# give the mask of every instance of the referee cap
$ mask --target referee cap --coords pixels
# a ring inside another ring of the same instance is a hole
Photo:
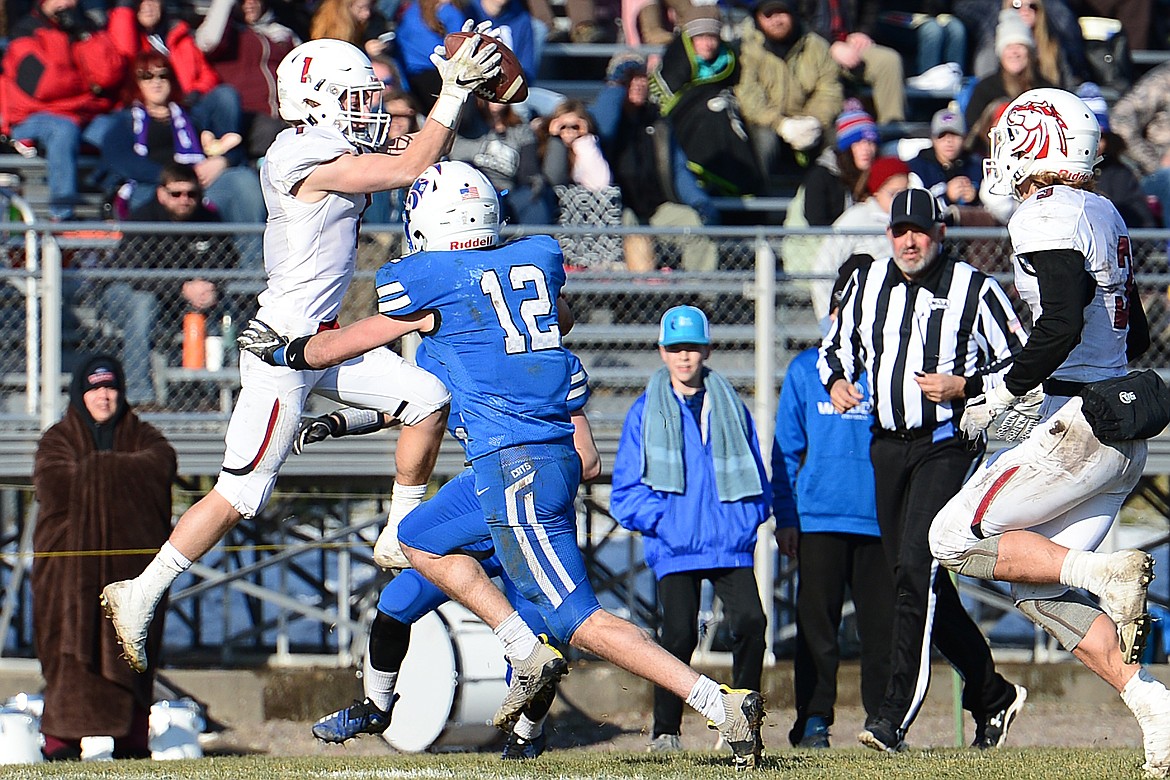
[[[688,305],[681,305],[669,309],[663,316],[661,320],[659,342],[659,346],[669,346],[683,344],[710,345],[709,323],[705,314],[696,307]]]
[[[942,223],[942,217],[936,199],[928,190],[920,188],[910,188],[897,194],[892,201],[890,215],[890,227],[906,224],[913,225],[925,231],[932,231],[938,225]]]

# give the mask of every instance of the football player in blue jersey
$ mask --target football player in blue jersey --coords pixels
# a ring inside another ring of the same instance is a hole
[[[320,719],[313,727],[314,736],[326,742],[342,743],[361,734],[382,734],[390,724],[397,679],[408,649],[413,623],[449,600],[446,594],[413,570],[403,570],[383,588],[369,634],[362,679],[365,698]],[[474,472],[469,468],[444,485],[436,495],[408,515],[402,532],[413,533],[411,527],[446,536],[441,545],[480,560],[487,577],[502,576],[506,596],[535,633],[548,632],[536,608],[520,595],[493,553],[490,533],[475,494]],[[571,379],[566,403],[574,426],[574,445],[582,464],[582,480],[592,480],[601,473],[600,459],[584,409],[590,393],[587,373],[575,355],[569,353]],[[555,686],[546,686],[542,695],[522,711],[504,747],[502,757],[510,761],[539,757],[545,749],[544,721],[555,696]],[[299,429],[297,452],[310,442],[378,429],[361,424],[368,410],[346,407],[324,416],[306,421]],[[423,343],[415,354],[418,365],[446,381],[443,366],[430,358]],[[448,428],[454,435],[464,427],[459,409],[453,407],[448,418]],[[382,427],[395,422],[383,413]]]
[[[475,491],[502,565],[524,598],[536,605],[553,635],[675,693],[707,718],[733,750],[737,768],[755,767],[762,752],[763,699],[758,692],[731,689],[699,674],[658,646],[646,632],[600,608],[576,543],[574,503],[582,466],[573,448],[567,402],[570,366],[561,342],[559,296],[565,281],[562,253],[555,239],[539,234],[499,244],[499,198],[484,174],[464,162],[434,164],[416,179],[405,199],[406,237],[410,255],[390,261],[377,272],[379,314],[334,331],[290,340],[254,319],[240,334],[239,345],[271,364],[312,370],[338,363],[417,331],[425,337],[430,356],[443,365],[453,399],[464,419],[463,441],[475,478]],[[439,548],[413,526],[398,537],[414,568],[494,628],[515,671],[510,688],[494,720],[509,731],[525,705],[568,670],[563,657],[547,643],[539,641],[474,559]]]

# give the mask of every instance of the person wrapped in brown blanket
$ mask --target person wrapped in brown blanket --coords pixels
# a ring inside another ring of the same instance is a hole
[[[39,506],[33,540],[36,556],[31,575],[36,650],[46,683],[41,727],[45,740],[44,753],[48,760],[79,759],[81,737],[104,734],[115,738],[114,758],[150,757],[148,722],[155,673],[135,674],[122,659],[112,624],[103,618],[98,598],[104,584],[136,575],[167,538],[171,528],[171,486],[177,470],[176,453],[160,431],[137,416],[125,401],[123,368],[114,357],[101,355],[81,359],[70,388],[70,403],[63,419],[43,433],[36,452],[33,479]],[[158,657],[166,609],[159,609],[150,630],[150,658]],[[138,554],[123,554],[124,550],[143,550]]]

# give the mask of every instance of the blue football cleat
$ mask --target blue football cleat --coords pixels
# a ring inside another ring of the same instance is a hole
[[[361,701],[355,700],[353,705],[323,717],[313,725],[312,732],[316,738],[326,742],[339,744],[363,734],[382,734],[390,724],[391,716],[389,711],[382,711],[368,699]]]
[[[538,758],[546,749],[546,739],[545,734],[542,728],[541,733],[531,740],[524,739],[513,732],[509,736],[501,755],[503,760],[528,760]]]

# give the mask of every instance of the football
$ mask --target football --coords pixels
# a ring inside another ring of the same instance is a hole
[[[501,57],[499,74],[474,90],[475,94],[490,102],[499,103],[520,103],[528,98],[528,87],[519,60],[509,47],[499,39],[491,38],[490,42],[494,43]],[[485,38],[481,33],[459,31],[449,34],[445,37],[444,44],[446,55],[448,59],[456,53],[465,40],[473,36]]]

